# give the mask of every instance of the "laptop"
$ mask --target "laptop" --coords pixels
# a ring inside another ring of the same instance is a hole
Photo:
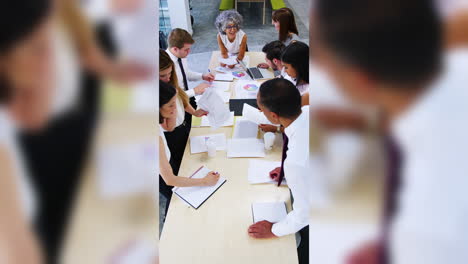
[[[253,80],[271,79],[274,78],[274,74],[266,69],[263,69],[255,67],[247,68],[243,61],[239,61],[239,62],[241,66],[248,74],[251,78]]]

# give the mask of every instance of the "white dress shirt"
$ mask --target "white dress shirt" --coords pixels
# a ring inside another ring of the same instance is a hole
[[[402,187],[398,197],[399,206],[393,222],[391,236],[391,257],[396,264],[409,264],[422,263],[427,264],[468,263],[468,145],[468,49],[450,52],[447,58],[444,71],[437,81],[413,105],[392,123],[392,131],[403,153]]]
[[[6,110],[0,107],[0,147],[5,148],[11,159],[18,186],[19,200],[21,202],[22,210],[29,221],[33,222],[36,210],[35,195],[31,184],[30,184],[24,160],[16,138],[17,130],[16,126]],[[0,177],[4,177],[1,174]]]
[[[236,34],[236,35],[235,39],[231,42],[229,39],[227,34],[225,34],[217,33],[228,52],[228,56],[233,56],[238,55],[240,51],[240,47],[244,36],[245,36],[245,32],[243,30],[239,30]]]
[[[289,212],[286,218],[272,226],[272,232],[277,236],[282,236],[298,232],[303,228],[309,224],[310,206],[310,192],[312,188],[311,184],[312,180],[310,173],[309,166],[309,106],[303,106],[301,115],[287,127],[285,128],[285,132],[289,140],[288,145],[287,157],[284,163],[284,176],[292,193],[294,199],[293,210]]]
[[[187,78],[187,82],[192,81],[198,81],[202,80],[202,73],[199,73],[191,71],[188,66],[188,62],[187,58],[183,58],[182,60],[182,64]],[[183,80],[183,76],[178,62],[178,57],[172,54],[172,53],[168,48],[166,51],[174,62],[177,76],[179,82],[179,86],[184,89],[185,88]],[[189,97],[194,97],[196,92],[192,89],[190,89],[185,91]]]

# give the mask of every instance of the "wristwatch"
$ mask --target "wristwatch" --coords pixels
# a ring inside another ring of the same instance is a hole
[[[277,127],[277,131],[275,132],[280,133],[281,133],[281,125]]]

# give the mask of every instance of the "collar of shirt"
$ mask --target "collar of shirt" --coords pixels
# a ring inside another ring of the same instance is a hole
[[[177,65],[178,58],[179,57],[177,57],[171,52],[169,48],[167,49],[166,50],[167,54],[169,55],[172,60],[176,63],[177,66],[178,64]]]
[[[307,128],[308,130],[308,125],[309,107],[305,106],[301,108],[302,112],[289,126],[285,128],[285,134],[289,137],[287,138],[292,139],[298,129],[302,129]]]

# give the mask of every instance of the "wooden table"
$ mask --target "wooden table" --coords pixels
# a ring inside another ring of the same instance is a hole
[[[243,158],[227,159],[225,151],[218,151],[215,158],[208,158],[206,153],[191,155],[188,143],[187,145],[179,175],[186,177],[190,175],[202,165],[219,172],[228,181],[197,210],[189,207],[175,195],[172,198],[160,240],[160,257],[161,263],[168,264],[188,263],[193,264],[260,264],[264,263],[273,264],[293,264],[298,262],[295,238],[294,234],[275,239],[261,240],[254,239],[248,236],[247,228],[253,223],[251,209],[251,204],[255,202],[278,201],[287,201],[288,210],[291,210],[290,193],[288,187],[277,187],[271,184],[250,185],[247,178],[248,159]],[[218,133],[224,133],[229,139],[233,131],[232,127],[225,127],[214,131],[209,128],[192,128],[190,136]],[[274,149],[267,153],[265,160],[279,161],[281,157],[281,142],[276,142]],[[264,55],[260,52],[246,52],[250,59],[250,65],[256,65],[264,61]],[[219,52],[213,52],[209,68],[213,70],[218,64]]]
[[[158,207],[156,191],[157,189],[156,174],[154,188],[155,194],[143,194],[109,200],[103,199],[98,190],[95,158],[95,152],[90,158],[85,170],[68,231],[62,255],[61,263],[70,264],[96,264],[109,263],[109,258],[131,240],[143,240],[151,242],[157,249],[158,241]],[[104,115],[99,125],[94,150],[110,145],[154,141],[157,134],[154,114],[117,114],[115,115]]]

